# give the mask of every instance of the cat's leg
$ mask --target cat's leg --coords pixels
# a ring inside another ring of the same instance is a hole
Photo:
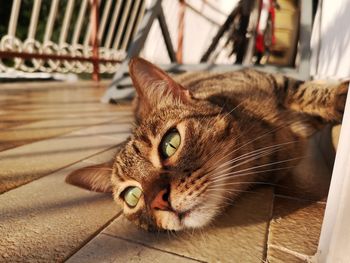
[[[341,122],[345,106],[346,97],[348,91],[349,81],[335,83],[337,82],[305,81],[307,82],[302,81],[278,74],[271,74],[249,69],[238,71],[232,74],[232,77],[235,81],[242,90],[251,87],[253,91],[257,89],[263,92],[269,96],[274,96],[278,104],[295,111],[306,113],[312,116],[321,117],[323,120],[333,122]]]
[[[311,115],[318,116],[327,121],[337,122],[341,122],[344,111],[349,82],[337,83],[332,83],[311,81],[307,81],[298,85],[288,85],[288,87],[283,87],[286,91],[283,103],[285,107],[297,111],[306,113]]]

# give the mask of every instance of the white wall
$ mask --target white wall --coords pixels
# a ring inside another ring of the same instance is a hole
[[[350,95],[348,95],[346,108],[341,131],[328,199],[321,234],[318,253],[316,256],[317,262],[324,263],[346,263],[350,262]],[[312,41],[312,48],[311,73],[316,78],[337,78],[350,79],[350,0],[322,0],[322,10],[319,9],[313,32]]]
[[[315,76],[315,78],[350,78],[350,0],[320,0],[320,4],[322,5],[322,10],[317,15],[313,30],[311,42],[312,55],[311,60],[311,75]]]

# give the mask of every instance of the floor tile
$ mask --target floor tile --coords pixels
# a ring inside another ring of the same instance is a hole
[[[83,189],[66,184],[64,180],[67,174],[86,165],[86,163],[79,163],[69,167],[13,190],[0,195],[0,262],[60,262],[64,259],[72,254],[87,242],[90,238],[119,213],[119,208],[112,199],[112,195],[91,192]]]
[[[118,218],[102,232],[107,234],[154,248],[203,261],[216,262],[261,262],[265,252],[266,237],[268,222],[270,217],[273,193],[271,188],[261,188],[252,193],[247,193],[215,221],[213,225],[202,230],[186,232],[180,232],[175,235],[167,233],[150,233],[139,229],[123,217]]]
[[[315,202],[276,197],[274,204],[273,216],[270,224],[268,240],[268,245],[282,247],[295,252],[311,256],[315,254],[317,249],[324,212],[325,208],[325,204]]]
[[[268,255],[267,260],[268,263],[309,263],[313,262],[311,261],[312,257],[304,256],[306,255],[291,254],[287,252],[271,247],[269,247],[269,251]]]
[[[115,158],[116,153],[119,151],[119,147],[114,147],[112,148],[100,153],[99,154],[84,160],[82,162],[86,163],[87,166],[93,165],[100,164],[107,162]]]
[[[147,263],[180,262],[178,263],[187,262],[198,262],[198,261],[189,259],[184,257],[153,249],[141,245],[103,234],[100,234],[86,245],[86,246],[66,261],[68,263],[81,263],[79,262],[90,263],[101,262],[105,263],[110,262],[110,263],[125,262],[142,262]]]
[[[47,120],[41,121],[6,129],[0,131],[0,151],[29,143],[36,141],[45,139],[61,135],[72,131],[81,129],[104,122],[108,122],[116,118],[113,116],[87,117],[79,116],[81,117],[72,119],[74,118],[59,119]],[[129,121],[125,120],[122,125],[126,125]],[[98,126],[96,129],[98,130]]]
[[[117,134],[109,137],[97,135],[92,133],[84,135],[82,130],[64,135],[60,137],[44,140],[14,148],[6,151],[0,152],[0,165],[2,168],[0,171],[0,178],[2,182],[0,186],[0,193],[31,181],[42,176],[49,174],[57,170],[102,151],[112,147],[124,141],[130,134],[126,129],[125,125],[118,126],[118,124],[114,124],[113,131]],[[87,128],[87,132],[96,128]]]

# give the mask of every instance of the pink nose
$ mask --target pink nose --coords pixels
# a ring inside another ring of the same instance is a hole
[[[151,207],[152,209],[161,210],[167,210],[171,209],[171,207],[169,203],[169,192],[167,189],[163,189],[158,193],[151,203]]]

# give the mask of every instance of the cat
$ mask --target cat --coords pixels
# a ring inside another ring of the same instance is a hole
[[[307,139],[327,123],[340,123],[343,115],[348,87],[348,83],[318,83],[310,81],[304,82],[281,75],[265,73],[251,69],[246,69],[225,73],[186,73],[174,78],[149,62],[141,58],[133,58],[129,65],[130,76],[137,93],[134,103],[136,125],[131,136],[120,148],[114,159],[107,163],[74,171],[65,179],[69,183],[99,192],[113,192],[114,199],[121,206],[126,217],[141,227],[150,230],[178,230],[203,227],[223,212],[230,200],[235,200],[240,193],[249,190],[256,182],[276,182],[302,159]]]

